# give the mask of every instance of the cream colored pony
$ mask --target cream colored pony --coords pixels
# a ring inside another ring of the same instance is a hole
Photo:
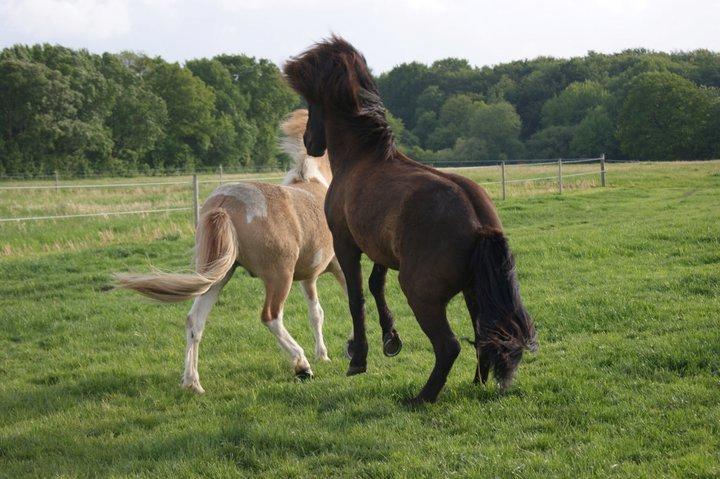
[[[203,205],[196,235],[196,273],[190,274],[116,275],[119,287],[132,289],[159,301],[170,302],[195,298],[186,323],[187,342],[182,386],[203,394],[198,371],[199,346],[207,318],[222,289],[238,265],[265,283],[265,301],[261,316],[262,322],[275,336],[281,348],[290,355],[295,374],[300,379],[310,378],[314,374],[302,348],[283,326],[283,306],[294,281],[301,281],[315,338],[315,355],[318,360],[329,361],[322,331],[324,314],[318,299],[316,281],[320,274],[331,271],[344,288],[345,280],[334,254],[331,234],[326,223],[323,206],[331,175],[327,155],[317,158],[308,156],[302,139],[308,116],[307,110],[296,110],[281,126],[284,133],[282,148],[295,160],[295,166],[286,176],[282,185],[255,183],[224,184],[215,190]]]

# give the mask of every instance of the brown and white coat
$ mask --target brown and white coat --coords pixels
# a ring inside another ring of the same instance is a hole
[[[310,323],[315,337],[315,357],[320,360],[329,360],[322,332],[324,314],[318,298],[316,283],[318,276],[331,271],[344,288],[344,278],[334,255],[332,237],[326,222],[323,207],[326,192],[332,178],[327,156],[309,157],[302,140],[308,116],[307,110],[295,110],[282,125],[283,134],[282,147],[295,161],[293,169],[289,171],[281,185],[247,182],[222,185],[213,191],[202,207],[196,238],[196,271],[192,274],[117,275],[118,286],[132,289],[154,299],[166,302],[195,298],[187,319],[187,340],[185,366],[182,385],[199,393],[204,392],[199,380],[198,365],[199,345],[207,318],[222,289],[239,265],[264,282],[265,300],[260,319],[275,336],[280,347],[289,355],[296,377],[303,378],[312,377],[312,371],[303,349],[286,330],[283,321],[283,307],[294,280],[300,282],[307,302]]]

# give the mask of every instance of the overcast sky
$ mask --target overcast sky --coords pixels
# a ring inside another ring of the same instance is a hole
[[[638,47],[669,51],[705,48],[720,51],[720,0],[510,0],[506,1],[434,0],[210,0],[194,2],[187,0],[0,0],[0,47],[19,43],[49,42],[77,48],[84,47],[94,52],[132,50],[177,61],[223,53],[241,53],[268,58],[279,64],[331,32],[342,35],[364,53],[375,72],[383,72],[400,63],[415,60],[428,63],[449,56],[462,57],[479,66],[544,55],[564,57],[583,55],[589,50],[612,52]]]

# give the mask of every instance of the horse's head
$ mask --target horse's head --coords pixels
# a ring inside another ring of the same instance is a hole
[[[325,131],[325,127],[322,108],[318,104],[310,103],[308,109],[309,113],[305,131],[303,137],[304,144],[309,155],[317,157],[323,156],[327,146]]]
[[[326,121],[340,122],[344,125],[353,124],[352,130],[358,135],[369,138],[369,143],[377,143],[375,136],[379,133],[384,136],[379,141],[386,147],[392,144],[393,140],[385,118],[385,110],[379,97],[378,90],[363,56],[350,44],[336,35],[329,39],[318,43],[308,50],[296,57],[291,58],[283,67],[284,74],[291,87],[305,99],[309,108],[309,116],[304,140],[308,153],[314,156],[321,156],[326,147]]]
[[[333,109],[349,114],[355,114],[361,109],[363,90],[378,94],[377,88],[364,58],[350,43],[336,36],[320,42],[301,54],[288,60],[283,67],[284,74],[291,87],[306,100],[309,106],[316,105],[324,110]]]
[[[527,325],[532,323],[527,312],[523,309],[511,315],[515,316],[502,322],[516,330],[512,333],[496,331],[490,334],[484,333],[485,340],[479,339],[475,345],[478,361],[479,380],[483,383],[487,381],[491,368],[494,377],[502,390],[506,390],[512,383],[515,373],[519,366],[525,349],[535,352],[537,348],[537,342],[535,335],[534,328],[530,331],[519,331],[524,328],[520,325]]]
[[[473,286],[479,314],[475,320],[476,334],[476,349],[478,361],[478,379],[485,383],[491,369],[496,380],[502,389],[508,388],[521,361],[524,350],[536,351],[538,347],[535,326],[521,299],[514,259],[506,239],[500,231],[485,231],[481,236],[473,259],[474,269]]]

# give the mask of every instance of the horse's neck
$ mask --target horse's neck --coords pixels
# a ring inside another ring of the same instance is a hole
[[[334,178],[338,176],[351,172],[354,167],[363,162],[372,161],[372,159],[361,143],[358,138],[351,134],[348,134],[348,130],[332,129],[329,132],[326,128],[327,142],[327,147],[331,170]]]
[[[380,162],[387,158],[388,152],[384,152],[380,149],[368,148],[368,143],[361,140],[353,126],[347,124],[342,119],[328,118],[325,123],[325,128],[328,154],[333,177],[338,175],[351,174],[356,167],[365,164],[373,162]],[[395,156],[395,152],[388,153]]]

